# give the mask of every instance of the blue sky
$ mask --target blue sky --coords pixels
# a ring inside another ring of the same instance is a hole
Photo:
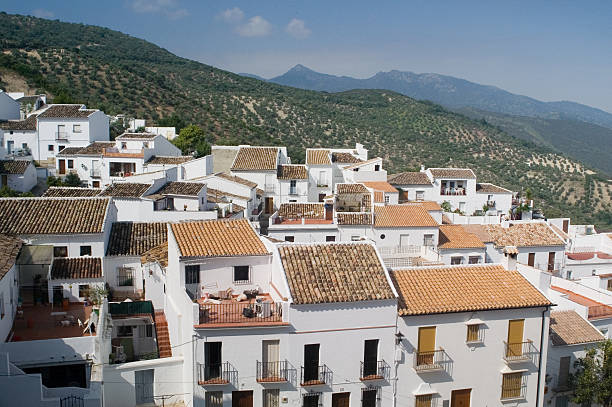
[[[395,1],[318,1],[238,1],[136,0],[75,1],[71,0],[24,1],[2,0],[1,11],[106,26],[153,42],[176,54],[232,71],[253,73],[266,77],[277,76],[298,62],[320,72],[366,78],[379,71],[395,69],[417,72],[433,72],[455,76],[544,100],[570,100],[612,111],[612,1],[468,1],[401,0]]]

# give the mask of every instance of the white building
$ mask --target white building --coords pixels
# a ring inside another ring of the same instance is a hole
[[[23,120],[0,122],[0,133],[2,141],[2,146],[7,150],[7,154],[19,157],[37,159],[39,148],[37,134],[37,124],[36,115],[33,115]]]
[[[207,198],[210,204],[217,207],[221,204],[228,204],[237,205],[245,210],[247,215],[250,220],[256,220],[260,212],[257,184],[243,178],[224,173],[216,173],[207,176],[190,179],[191,181],[204,183],[207,187]],[[260,194],[264,194],[261,190]]]
[[[20,104],[7,93],[0,90],[0,121],[9,120],[16,120],[20,119]]]
[[[36,169],[32,161],[22,160],[0,160],[0,188],[6,186],[13,190],[21,192],[29,192],[37,183],[37,176]]]
[[[439,260],[446,265],[477,264],[486,262],[486,248],[484,243],[479,239],[477,235],[469,232],[465,229],[463,225],[441,225],[439,229],[439,237],[438,244]]]
[[[22,246],[22,241],[15,237],[4,235],[0,235],[0,331],[0,341],[3,342],[7,340],[11,331],[17,310],[19,289],[18,288],[18,266],[16,262]]]
[[[309,194],[309,180],[307,169],[305,165],[298,165],[284,164],[278,166],[277,172],[278,188],[278,192],[276,200],[276,204],[279,205],[289,202],[308,202]]]

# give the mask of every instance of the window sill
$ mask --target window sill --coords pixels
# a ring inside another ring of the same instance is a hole
[[[466,341],[466,345],[470,346],[477,345],[483,345],[484,343],[484,341],[482,340],[475,340],[473,341]]]
[[[520,401],[526,401],[526,397],[524,396],[517,396],[519,397],[506,398],[502,398],[499,400],[503,403],[506,403]]]

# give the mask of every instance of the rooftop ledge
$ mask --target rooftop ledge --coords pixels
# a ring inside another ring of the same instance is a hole
[[[194,328],[199,329],[208,329],[231,328],[240,328],[263,327],[269,327],[288,326],[291,324],[288,322],[276,322],[255,321],[251,322],[229,323],[212,323],[198,324],[194,325]]]

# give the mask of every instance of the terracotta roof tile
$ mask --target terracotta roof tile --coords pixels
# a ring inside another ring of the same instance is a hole
[[[125,139],[142,140],[150,140],[156,138],[158,135],[154,133],[134,133],[126,132],[116,137],[116,139],[120,139],[121,140]]]
[[[578,261],[589,260],[595,257],[599,258],[600,259],[605,259],[607,260],[612,259],[612,255],[608,254],[604,252],[576,252],[574,253],[566,253],[567,258],[573,260]]]
[[[94,197],[99,195],[102,190],[98,188],[94,189],[90,188],[76,187],[54,187],[52,186],[47,189],[43,195],[43,197]]]
[[[330,150],[314,149],[306,149],[306,165],[331,165],[330,155]]]
[[[369,244],[354,243],[346,244],[279,245],[278,250],[287,278],[293,299],[294,304],[312,304],[346,302],[391,299],[395,297],[387,279],[384,268],[380,262],[374,247]]]
[[[550,315],[550,337],[553,345],[558,346],[579,344],[603,341],[605,339],[601,332],[594,327],[586,320],[573,310],[566,310],[564,311],[553,311]]]
[[[286,180],[308,179],[308,173],[305,165],[291,165],[285,164],[287,165],[279,165],[277,171],[277,179]]]
[[[506,189],[495,185],[490,183],[477,183],[476,186],[476,192],[479,193],[499,193],[512,194],[512,191]]]
[[[413,202],[408,202],[405,204],[416,204],[420,205],[426,209],[428,211],[442,211],[441,207],[437,202],[433,201],[415,201]]]
[[[364,185],[376,191],[386,192],[391,193],[396,193],[399,191],[387,182],[383,181],[377,181],[375,182],[363,182]]]
[[[552,230],[548,225],[542,222],[535,223],[511,223],[509,227],[505,228],[500,225],[483,225],[483,229],[489,234],[497,247],[513,246],[520,247],[553,246],[564,246],[565,244]]]
[[[218,173],[214,175],[216,176],[233,182],[247,186],[251,188],[255,188],[257,187],[257,183],[248,180],[240,177],[231,175],[226,173]]]
[[[164,165],[162,164],[171,165],[176,165],[184,163],[192,160],[195,158],[192,156],[152,156],[145,164],[152,165]]]
[[[282,203],[278,211],[278,215],[284,218],[291,219],[325,219],[325,205],[322,203]]]
[[[76,258],[55,258],[51,266],[51,279],[58,280],[97,279],[102,278],[102,273],[101,258],[87,257],[80,257]]]
[[[22,235],[35,234],[79,234],[102,233],[107,210],[110,202],[110,198],[2,198],[0,202],[0,233]]]
[[[569,237],[564,231],[560,229],[555,225],[551,223],[549,225],[553,231],[555,231],[559,237],[565,241],[566,241],[570,238]]]
[[[425,172],[404,172],[388,176],[388,183],[395,185],[431,185],[431,181]]]
[[[22,241],[16,237],[12,236],[4,235],[0,234],[0,280],[5,276],[14,265],[19,254],[20,250],[22,246]]]
[[[227,198],[227,200],[238,199],[248,201],[252,198],[248,197],[235,194],[225,191],[217,189],[211,188],[207,188],[207,199],[213,202],[227,202],[223,199]]]
[[[471,169],[447,168],[429,168],[430,171],[434,178],[441,178],[464,179],[474,179],[477,177]]]
[[[113,222],[108,244],[106,256],[140,256],[147,251],[162,244],[167,243],[167,224],[162,222],[149,223],[139,222]]]
[[[342,183],[336,185],[337,194],[356,194],[367,193],[371,192],[361,183]]]
[[[588,319],[591,320],[603,319],[612,317],[612,306],[596,301],[590,298],[566,289],[559,287],[550,285],[550,288],[555,291],[556,291],[568,296],[566,297],[571,301],[584,306],[588,308]]]
[[[382,161],[383,160],[379,157],[375,157],[377,158],[373,158],[366,161],[361,161],[343,168],[346,170],[348,170],[358,168],[362,166],[374,163],[378,161]]]
[[[141,255],[141,263],[143,264],[156,262],[160,264],[160,266],[164,268],[168,266],[168,245],[166,240],[166,242],[152,248]]]
[[[58,157],[71,156],[75,156],[79,154],[84,148],[82,147],[67,147],[63,149],[57,154]]]
[[[469,233],[476,235],[483,243],[494,243],[494,239],[492,235],[488,232],[488,228],[484,225],[476,224],[471,224],[469,225],[462,225],[465,230]],[[452,223],[449,218],[449,224],[453,224]],[[442,215],[445,216],[447,215]]]
[[[333,152],[332,155],[332,159],[331,157],[332,162],[342,164],[354,164],[363,162],[363,160],[347,152]]]
[[[378,228],[395,227],[435,227],[439,226],[435,220],[423,206],[419,205],[387,205],[383,206],[377,206],[373,209],[375,210],[374,226]]]
[[[24,120],[13,120],[2,122],[0,122],[0,129],[11,131],[36,131],[37,119],[36,121],[37,115],[32,115]]]
[[[137,183],[120,182],[118,183],[114,183],[110,185],[100,193],[100,196],[111,196],[117,198],[139,198],[143,196],[148,190],[151,186],[151,184]]]
[[[485,248],[484,243],[474,234],[469,232],[461,225],[441,225],[439,229],[439,240],[438,247],[441,249],[452,249],[475,248]]]
[[[465,266],[428,267],[394,270],[391,275],[400,297],[398,308],[400,316],[433,314],[487,310],[536,307],[552,305],[550,301],[516,271],[508,271],[499,265],[473,265]]]
[[[85,109],[84,105],[78,104],[52,104],[43,112],[37,117],[42,118],[87,118],[93,113],[98,111],[93,109]]]
[[[275,147],[241,147],[238,152],[231,168],[232,171],[249,170],[277,170],[277,161],[279,148]]]
[[[19,175],[25,173],[27,169],[31,162],[26,160],[0,160],[0,174]]]
[[[95,142],[79,150],[78,155],[103,155],[103,154],[107,148],[111,148],[115,146],[115,142]]]
[[[199,194],[202,189],[206,187],[206,185],[202,183],[192,182],[178,182],[170,182],[166,184],[159,190],[154,194],[167,195],[196,196]]]
[[[263,255],[269,254],[267,249],[246,219],[214,220],[172,224],[172,230],[177,242],[182,257],[217,257]]]
[[[341,212],[336,213],[337,221],[337,225],[372,225],[372,213],[359,213]]]

